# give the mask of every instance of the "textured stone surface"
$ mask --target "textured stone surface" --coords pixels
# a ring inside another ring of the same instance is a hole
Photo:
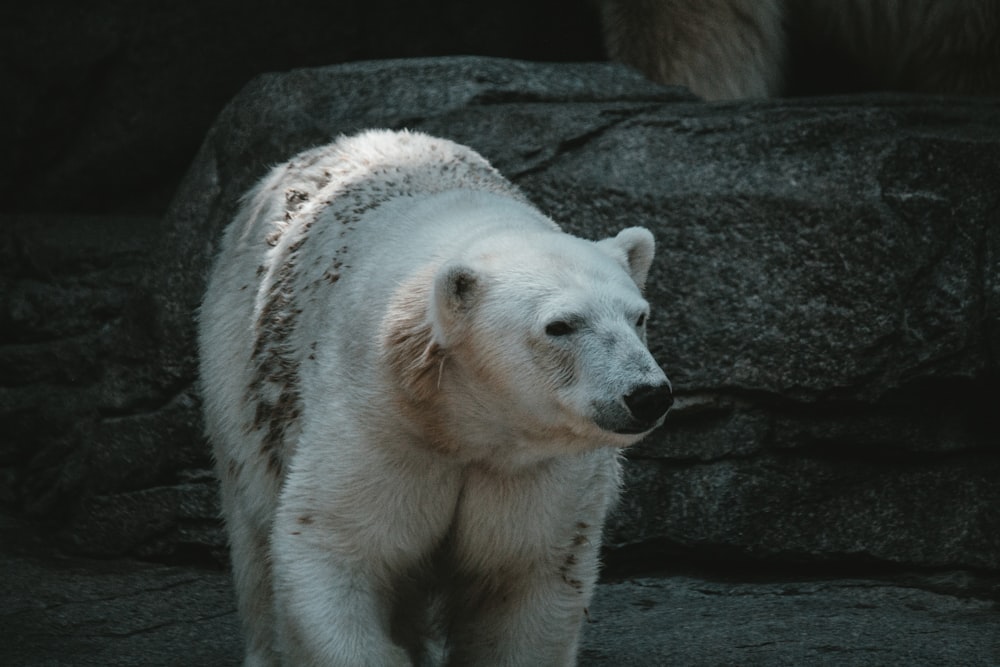
[[[190,367],[181,375],[151,363],[162,338],[171,332],[155,330],[152,293],[143,285],[160,232],[160,220],[139,218],[24,216],[5,216],[2,223],[7,232],[0,250],[0,431],[0,501],[38,519],[73,527],[62,535],[63,542],[87,553],[102,555],[130,553],[186,558],[187,551],[209,551],[224,559],[215,479],[204,469],[210,465],[209,453],[200,435],[197,398],[192,391]]]
[[[736,577],[721,580],[690,573],[628,579],[598,585],[585,627],[579,662],[580,667],[614,666],[825,665],[866,667],[873,664],[923,666],[996,664],[1000,659],[1000,582],[959,572],[925,576],[769,579]],[[24,667],[171,667],[178,665],[224,667],[240,665],[242,648],[229,575],[222,571],[159,565],[123,560],[100,561],[34,555],[9,549],[9,544],[0,558],[5,577],[0,581],[0,664]]]
[[[569,230],[596,238],[629,223],[653,228],[661,245],[649,290],[655,309],[650,343],[671,374],[681,399],[669,425],[630,453],[629,491],[608,536],[619,547],[652,541],[730,551],[743,556],[823,560],[848,558],[1000,568],[1000,488],[990,482],[1000,471],[1000,430],[993,402],[1000,335],[997,293],[997,220],[1000,196],[991,175],[1000,172],[1000,105],[997,101],[875,97],[705,106],[611,66],[537,66],[477,59],[367,64],[262,77],[235,99],[213,128],[171,212],[169,254],[182,260],[170,273],[176,283],[166,294],[198,296],[207,245],[231,214],[234,200],[270,164],[306,146],[368,126],[410,127],[456,139],[479,150]],[[170,300],[161,312],[174,325],[194,303]]]
[[[61,527],[64,545],[95,555],[131,554],[174,560],[222,558],[222,539],[194,389],[193,315],[216,239],[243,191],[271,165],[306,147],[367,126],[410,127],[454,139],[480,151],[568,230],[595,238],[635,223],[652,228],[661,246],[650,280],[652,346],[676,385],[679,401],[666,427],[629,452],[627,493],[609,526],[609,559],[656,565],[678,552],[716,558],[1000,569],[1000,419],[995,408],[1000,346],[1000,101],[886,96],[707,105],[612,65],[543,65],[475,58],[375,62],[262,76],[240,93],[219,117],[161,227],[132,236],[121,231],[128,221],[65,220],[39,237],[38,222],[16,218],[4,246],[0,420],[14,437],[2,442],[2,499]]]
[[[189,665],[195,666],[238,665],[241,660],[240,629],[229,577],[225,572],[127,561],[99,561],[39,554],[36,549],[12,549],[10,527],[2,532],[6,542],[0,561],[4,574],[0,587],[0,664],[25,667],[91,666],[122,667]]]
[[[733,579],[723,581],[688,575],[657,578],[638,578],[599,586],[580,659],[580,665],[819,665],[867,667],[874,664],[897,665],[990,665],[1000,660],[1000,615],[996,607],[995,589],[971,581],[961,572],[915,586],[905,578],[890,580],[850,578],[769,581]]]

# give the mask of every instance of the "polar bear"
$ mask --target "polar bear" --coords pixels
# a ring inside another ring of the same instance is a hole
[[[726,0],[599,0],[606,46],[611,58],[637,68],[654,81],[683,85],[708,100],[777,96],[789,90],[808,94],[873,90],[898,90],[929,93],[1000,94],[1000,3],[995,0]]]
[[[641,292],[655,252],[651,232],[634,227],[595,243],[562,232],[478,154],[457,144],[417,133],[370,131],[303,153],[275,169],[248,193],[223,239],[200,312],[199,353],[206,426],[219,472],[248,665],[566,665],[574,663],[581,622],[596,582],[602,525],[619,488],[619,452],[661,424],[672,402],[671,385],[644,343],[649,307]]]

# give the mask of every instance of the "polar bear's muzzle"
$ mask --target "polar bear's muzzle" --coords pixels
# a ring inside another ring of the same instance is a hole
[[[645,427],[639,430],[644,430],[656,424],[667,412],[673,403],[672,388],[668,382],[655,385],[641,385],[635,388],[628,394],[624,396],[624,401],[634,419]]]
[[[594,422],[605,431],[623,435],[636,435],[648,432],[660,425],[674,402],[672,388],[668,380],[652,384],[645,384],[636,385],[618,400],[595,405]]]
[[[672,388],[669,381],[657,384],[645,384],[635,387],[623,397],[624,403],[628,409],[631,418],[629,422],[616,428],[615,432],[623,434],[635,434],[647,431],[657,426],[673,404],[673,397]]]

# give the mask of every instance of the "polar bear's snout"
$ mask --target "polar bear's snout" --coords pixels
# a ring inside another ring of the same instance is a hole
[[[624,396],[624,401],[634,419],[644,426],[643,431],[656,424],[667,412],[673,404],[673,398],[672,389],[668,381],[655,385],[647,384],[636,387],[628,394]]]

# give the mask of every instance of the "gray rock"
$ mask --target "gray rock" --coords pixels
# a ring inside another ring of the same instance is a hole
[[[7,554],[1,559],[5,575],[0,587],[0,622],[4,641],[0,643],[0,664],[27,667],[165,667],[178,665],[233,666],[241,664],[242,650],[239,624],[229,577],[223,572],[126,561],[101,561]]]
[[[198,549],[218,555],[222,547],[200,427],[194,381],[193,315],[217,238],[243,192],[272,165],[305,148],[366,127],[409,127],[450,138],[478,149],[569,231],[595,238],[636,223],[652,228],[661,244],[649,285],[651,346],[674,380],[679,402],[666,427],[629,452],[627,492],[608,529],[609,560],[623,562],[640,552],[643,566],[659,565],[672,554],[811,563],[876,562],[900,566],[1000,569],[1000,422],[995,401],[1000,353],[1000,190],[1000,100],[882,96],[703,104],[678,89],[658,87],[614,65],[540,65],[475,57],[364,63],[262,76],[246,87],[219,116],[171,207],[160,238],[146,237],[121,276],[145,276],[125,298],[96,276],[94,288],[45,302],[50,285],[26,283],[25,269],[3,274],[11,287],[1,316],[22,339],[5,338],[0,362],[11,378],[0,388],[0,419],[18,439],[5,447],[3,496],[43,517],[65,516],[65,543],[90,553],[183,557]],[[102,308],[119,308],[113,326],[102,327]],[[47,417],[42,441],[31,431],[40,414]],[[52,355],[73,359],[66,367],[38,360]],[[46,348],[23,344],[49,336]],[[66,336],[46,329],[65,322]]]
[[[159,234],[159,219],[68,216],[5,216],[6,235],[0,250],[0,424],[0,502],[63,527],[62,542],[84,553],[107,555],[155,551],[160,557],[194,551],[225,560],[214,477],[201,471],[210,465],[208,450],[200,435],[198,399],[192,392],[190,366],[182,381],[150,363],[162,334],[153,327],[154,302],[143,284]]]
[[[263,77],[243,91],[219,118],[172,210],[170,254],[179,259],[168,295],[189,294],[192,300],[162,304],[172,329],[198,298],[207,245],[231,215],[235,198],[272,164],[308,145],[371,126],[411,127],[465,142],[483,153],[569,230],[596,238],[629,223],[652,227],[661,244],[649,291],[654,306],[651,345],[670,371],[681,400],[669,425],[630,453],[628,494],[608,533],[613,546],[661,540],[685,546],[732,549],[743,555],[805,559],[867,558],[906,563],[1000,568],[1000,490],[991,482],[1000,467],[997,415],[990,397],[997,380],[998,321],[996,219],[1000,196],[991,174],[1000,173],[1000,105],[994,100],[871,97],[715,105],[700,104],[673,90],[655,87],[614,66],[546,66],[475,59],[362,64]]]
[[[630,460],[627,465],[625,498],[607,526],[608,547],[638,547],[658,538],[668,543],[664,555],[644,555],[644,562],[665,566],[669,561],[671,546],[732,558],[771,559],[820,563],[876,561],[927,566],[967,566],[997,570],[1000,539],[997,529],[1000,497],[995,489],[1000,469],[994,458],[971,455],[957,459],[867,463],[857,460],[829,460],[768,454],[745,459],[726,459],[707,464],[679,465],[657,460]]]
[[[691,573],[599,583],[584,630],[579,661],[581,667],[615,666],[826,665],[866,667],[873,664],[925,666],[954,665],[993,665],[1000,661],[1000,613],[995,609],[1000,582],[961,572],[925,576],[822,578],[771,580],[748,578],[714,579]],[[5,575],[0,582],[0,664],[27,667],[171,667],[178,665],[223,667],[241,664],[242,651],[235,605],[227,572],[119,560],[103,561],[47,556],[11,549],[9,538],[0,560]]]
[[[718,581],[690,575],[637,579],[600,585],[591,610],[579,665],[602,666],[637,665],[645,666],[828,665],[840,667],[867,667],[871,665],[993,665],[1000,659],[1000,618],[993,599],[981,589],[973,596],[950,587],[968,576],[961,572],[937,577],[939,587],[921,588],[904,579],[888,580],[853,578],[795,580],[779,582],[735,580]]]

